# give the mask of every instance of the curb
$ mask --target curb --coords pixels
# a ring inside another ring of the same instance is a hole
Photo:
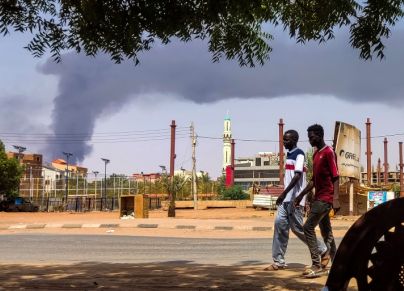
[[[194,225],[186,225],[182,224],[176,225],[167,225],[163,224],[161,225],[153,223],[141,223],[132,225],[115,223],[105,224],[76,224],[72,223],[64,224],[41,224],[21,224],[5,226],[1,226],[0,230],[10,230],[29,229],[33,230],[38,229],[61,228],[65,229],[92,228],[102,228],[106,229],[123,228],[157,229],[155,228],[166,229],[195,230],[202,230],[225,231],[251,231],[260,232],[273,231],[273,227],[263,226],[242,226],[220,225],[216,225],[208,226],[204,225],[200,226]],[[333,226],[333,230],[348,230],[351,226]]]

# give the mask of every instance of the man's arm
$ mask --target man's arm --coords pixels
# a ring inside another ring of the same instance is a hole
[[[333,198],[333,207],[335,215],[340,209],[339,196],[339,177],[335,177],[337,178],[333,178],[334,193]]]
[[[313,181],[310,181],[307,185],[297,197],[295,198],[294,203],[295,206],[298,206],[305,195],[311,191],[314,187],[314,185]]]
[[[280,205],[282,203],[286,196],[289,191],[295,187],[295,186],[298,182],[302,176],[302,173],[300,172],[295,172],[294,176],[289,184],[284,190],[281,195],[277,198],[276,203],[276,205]]]

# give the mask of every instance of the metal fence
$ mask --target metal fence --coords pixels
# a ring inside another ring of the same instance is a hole
[[[65,176],[51,177],[43,174],[40,178],[31,176],[22,178],[20,182],[19,195],[29,199],[39,206],[41,211],[73,211],[77,212],[92,211],[106,211],[119,209],[119,205],[120,197],[124,195],[147,194],[149,201],[149,209],[156,209],[161,208],[161,201],[169,199],[165,189],[161,181],[140,180],[133,177],[120,175],[101,178],[82,176],[70,176],[67,180]],[[207,183],[199,185],[198,194],[198,200],[210,200],[218,199],[217,194],[204,192],[208,189],[214,189],[213,184],[208,187],[203,187]],[[189,187],[181,190],[176,197],[176,201],[189,200],[194,200]]]
[[[74,197],[69,197],[66,202],[65,198],[60,198],[48,197],[44,199],[42,198],[35,198],[30,200],[34,203],[39,206],[40,211],[50,212],[57,211],[81,212],[96,211],[110,211],[119,209],[119,200],[113,197],[109,198],[97,198],[89,197],[78,196]],[[150,210],[161,208],[161,199],[158,197],[148,197],[145,199],[150,199],[148,204]]]
[[[54,178],[47,177],[43,178],[29,177],[22,178],[20,182],[20,196],[27,197],[31,199],[46,198],[50,197],[57,198],[61,198],[73,196],[90,196],[94,198],[108,197],[109,198],[117,198],[122,195],[141,193],[145,192],[145,189],[150,190],[142,183],[140,183],[132,177],[119,176],[109,177],[106,180],[87,177],[77,175],[66,179],[64,177]]]

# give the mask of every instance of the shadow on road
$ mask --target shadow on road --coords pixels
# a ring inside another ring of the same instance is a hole
[[[98,289],[111,290],[235,290],[320,290],[326,278],[311,280],[304,279],[300,277],[304,266],[300,264],[292,264],[288,270],[271,272],[264,271],[262,265],[254,265],[254,262],[245,262],[241,265],[233,266],[203,265],[185,261],[177,261],[173,262],[138,264],[118,264],[94,262],[81,263],[66,265],[51,264],[36,265],[0,264],[0,290],[18,289],[23,290],[94,290]]]

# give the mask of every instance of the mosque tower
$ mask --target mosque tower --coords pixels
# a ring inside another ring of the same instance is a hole
[[[231,128],[231,121],[228,111],[227,113],[224,120],[223,142],[223,159],[222,170],[225,171],[227,166],[231,164],[231,141],[232,137]]]

